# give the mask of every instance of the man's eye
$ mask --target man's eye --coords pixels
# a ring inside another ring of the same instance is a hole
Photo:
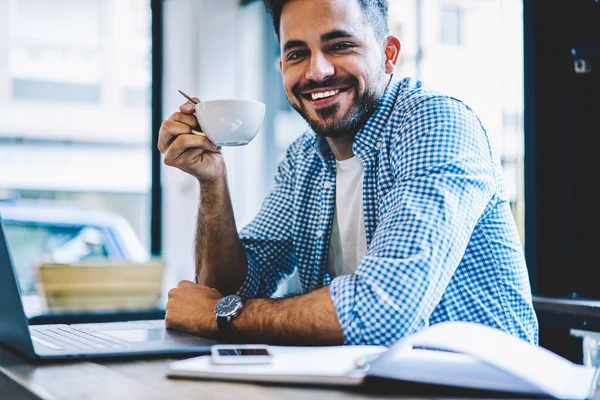
[[[294,61],[299,59],[305,56],[305,52],[301,51],[296,51],[288,54],[289,55],[285,58],[289,61]]]
[[[350,49],[354,47],[354,45],[350,43],[338,43],[332,46],[332,50],[345,50]]]

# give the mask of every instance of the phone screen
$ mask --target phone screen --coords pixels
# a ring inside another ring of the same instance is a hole
[[[229,349],[218,349],[219,356],[268,356],[270,352],[263,348],[233,348]]]

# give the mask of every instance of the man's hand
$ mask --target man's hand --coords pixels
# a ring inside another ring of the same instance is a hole
[[[180,111],[174,113],[162,123],[159,134],[158,149],[164,156],[164,164],[178,168],[204,182],[214,181],[225,176],[225,164],[220,148],[215,145],[205,136],[192,133],[192,129],[199,130],[197,119],[194,115],[194,104],[188,101],[180,107]]]
[[[168,301],[166,305],[166,328],[207,338],[215,337],[218,331],[214,312],[214,308],[217,303],[223,296],[215,289],[184,280],[179,282],[176,288],[171,289],[168,293]]]

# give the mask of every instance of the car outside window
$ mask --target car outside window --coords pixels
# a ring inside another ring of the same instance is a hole
[[[26,223],[15,221],[4,221],[5,230],[14,265],[16,269],[22,294],[31,294],[36,292],[35,265],[43,262],[72,263],[97,259],[107,259],[109,255],[106,243],[106,239],[101,230],[94,227],[84,226],[55,225],[39,223]]]

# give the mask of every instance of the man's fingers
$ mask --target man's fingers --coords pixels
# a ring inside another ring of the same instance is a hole
[[[179,135],[187,133],[191,133],[192,128],[188,125],[177,121],[166,120],[161,124],[161,128],[159,134],[159,138],[157,147],[163,154],[168,149],[171,144]]]
[[[169,166],[176,166],[180,158],[185,154],[187,156],[182,158],[186,159],[192,156],[197,157],[204,153],[207,150],[205,148],[198,146],[190,146],[185,143],[190,141],[185,137],[182,139],[177,138],[165,153],[164,159],[164,163]]]
[[[212,147],[217,150],[221,150],[222,147],[215,144],[209,139],[208,138],[204,132],[199,131],[195,129],[192,129],[191,132],[192,133],[196,135],[202,136],[207,138],[209,141]]]
[[[194,128],[198,129],[199,127],[196,117],[190,113],[187,113],[179,111],[174,113],[166,120],[162,122],[159,134],[158,148],[163,154],[177,135],[187,133],[191,133]]]
[[[193,152],[196,156],[201,154],[205,151],[218,152],[218,148],[213,144],[204,136],[189,134],[191,135],[180,135],[175,138],[164,154],[164,161],[166,165],[174,165],[176,161],[182,154],[191,149],[198,150]]]
[[[192,286],[196,286],[196,284],[195,283],[188,280],[183,280],[179,282],[177,286],[179,288]]]
[[[187,103],[182,105],[179,107],[180,112],[190,115],[194,113],[195,112],[195,108],[193,104],[191,103]]]
[[[195,112],[195,104],[192,102],[188,100],[188,101],[180,106],[180,111],[186,114],[191,114]],[[198,98],[196,97],[192,98],[199,103],[200,102]]]
[[[165,314],[165,328],[171,330],[177,330],[177,325],[169,310],[167,310],[167,311]]]
[[[182,112],[174,112],[169,118],[169,120],[183,123],[191,127],[192,128],[194,128],[198,126],[198,122],[195,116],[194,115],[190,115]]]

